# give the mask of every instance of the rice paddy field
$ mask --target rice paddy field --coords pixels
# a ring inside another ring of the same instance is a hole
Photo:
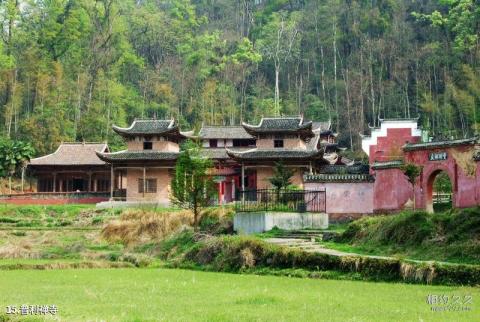
[[[9,305],[55,305],[58,309],[57,315],[37,316],[28,316],[30,321],[37,321],[57,319],[61,321],[478,321],[480,314],[479,306],[480,292],[479,288],[412,285],[406,284],[306,279],[281,277],[202,272],[176,269],[147,269],[129,268],[125,269],[26,270],[0,271],[0,305],[3,311],[0,320],[16,319],[25,320],[21,315],[5,315],[5,307]],[[433,311],[432,307],[443,306],[428,304],[428,296],[458,297],[464,300],[471,297],[472,302],[461,306],[462,311]]]

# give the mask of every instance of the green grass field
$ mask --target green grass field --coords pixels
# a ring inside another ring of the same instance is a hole
[[[0,305],[4,311],[6,305],[36,305],[55,304],[59,310],[61,321],[194,321],[424,321],[475,321],[480,315],[480,290],[476,288],[410,285],[404,284],[305,279],[282,277],[214,273],[173,269],[92,269],[88,270],[56,270],[44,271],[32,270],[0,271]],[[469,312],[433,312],[426,299],[429,294],[442,295],[473,295],[473,303]]]

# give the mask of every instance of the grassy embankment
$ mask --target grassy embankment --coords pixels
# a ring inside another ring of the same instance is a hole
[[[147,266],[160,260],[156,258],[138,251],[136,246],[152,242],[159,243],[168,236],[177,232],[190,229],[193,219],[190,213],[173,209],[157,209],[146,207],[141,209],[109,210],[97,210],[92,205],[25,206],[0,205],[0,268],[5,269],[25,268],[92,267],[99,267],[119,266],[118,263],[129,263],[136,266]],[[202,228],[212,226],[211,216],[206,216],[202,222]],[[220,214],[222,210],[214,210]],[[214,219],[213,225],[219,221]]]
[[[421,283],[454,284],[474,285],[480,282],[480,266],[452,266],[435,263],[416,263],[400,258],[389,259],[361,258],[356,256],[340,257],[283,248],[268,244],[256,237],[246,237],[232,236],[231,209],[208,209],[201,221],[201,229],[197,234],[191,231],[192,217],[190,213],[169,209],[134,209],[113,211],[107,210],[97,210],[88,206],[69,206],[51,207],[4,207],[0,214],[0,258],[8,259],[0,263],[0,268],[6,269],[27,268],[111,267],[132,266],[142,267],[155,266],[186,267],[212,271],[247,272],[309,277],[384,281],[403,281]],[[371,227],[363,223],[374,223],[385,239],[375,239],[379,249],[385,248],[385,240],[413,248],[428,247],[446,252],[446,247],[452,247],[452,243],[435,241],[433,233],[438,227],[429,222],[441,223],[444,231],[449,228],[457,230],[449,232],[449,239],[455,238],[455,248],[474,263],[476,255],[475,240],[470,238],[478,232],[478,210],[467,210],[435,217],[421,213],[407,213],[389,217],[368,218],[350,224],[341,236],[342,243],[335,243],[335,247],[354,247],[344,241],[356,242],[363,230],[355,227]],[[471,248],[465,248],[466,243],[472,243]]]
[[[367,217],[350,223],[335,242],[323,243],[327,247],[343,251],[364,254],[391,256],[421,260],[430,260],[470,264],[480,264],[480,208],[470,208],[472,209],[449,210],[439,213],[430,214],[423,212],[404,212],[396,215],[372,217]]]

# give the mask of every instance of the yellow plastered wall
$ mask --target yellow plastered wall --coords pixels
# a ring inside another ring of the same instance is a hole
[[[155,178],[157,181],[157,193],[139,193],[138,186],[138,181],[143,178],[143,169],[127,169],[127,201],[149,201],[161,203],[166,205],[170,203],[170,193],[171,175],[168,169],[146,169],[146,179]]]
[[[158,138],[154,137],[149,141],[152,142],[152,150],[166,152],[179,152],[180,149],[178,144],[174,142],[164,140],[163,138]],[[137,137],[133,140],[129,140],[127,143],[127,147],[129,151],[142,151],[143,149],[143,143],[145,140],[141,137]]]
[[[289,138],[287,139],[283,139],[284,143],[284,148],[293,149],[306,149],[306,145],[304,141],[298,138]],[[273,149],[274,147],[274,141],[273,136],[272,138],[266,139],[258,139],[256,143],[257,148],[266,149]]]

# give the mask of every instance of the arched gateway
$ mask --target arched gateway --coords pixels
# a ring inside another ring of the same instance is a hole
[[[434,213],[434,197],[436,197],[438,204],[442,198],[442,195],[435,191],[435,182],[442,178],[442,174],[445,174],[448,179],[447,180],[451,183],[453,182],[451,177],[445,169],[436,169],[428,176],[426,188],[426,208],[427,212]],[[455,192],[452,190],[450,195],[447,197],[451,198],[451,205],[454,205],[455,196]]]
[[[421,132],[417,127],[417,120],[382,120],[381,127],[372,130],[372,135],[363,139],[362,145],[364,150],[369,156],[372,173],[375,177],[374,190],[374,212],[394,211],[408,208],[423,209],[429,212],[433,212],[433,188],[436,177],[442,172],[448,174],[452,187],[452,206],[456,208],[462,208],[480,205],[480,144],[477,138],[432,142],[421,142]],[[407,164],[412,164],[419,167],[420,172],[413,186],[407,179],[402,169]]]
[[[433,212],[433,187],[435,179],[440,172],[445,172],[448,176],[452,185],[452,206],[460,208],[475,206],[479,204],[479,198],[480,178],[478,175],[477,149],[478,145],[475,138],[437,142],[406,144],[403,148],[405,157],[403,162],[414,164],[421,167],[421,172],[416,184],[415,189],[416,208],[421,208],[425,209],[429,212]]]

